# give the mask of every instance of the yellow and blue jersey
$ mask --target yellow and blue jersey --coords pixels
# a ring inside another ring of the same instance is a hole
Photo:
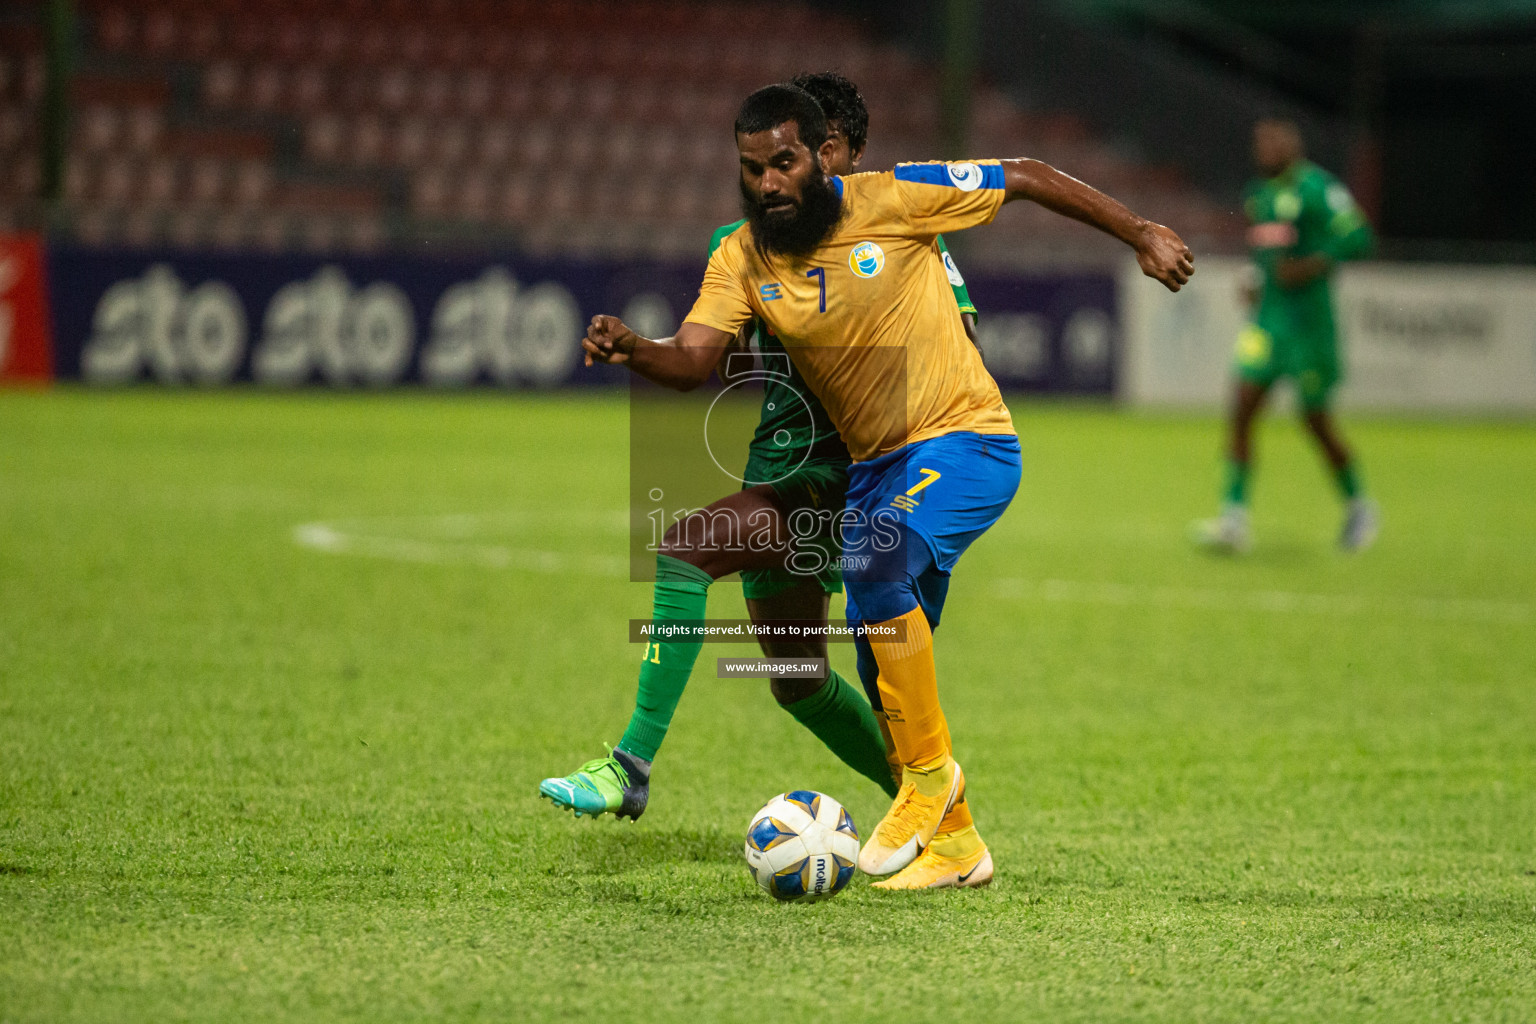
[[[1014,434],[1011,418],[996,385],[964,331],[945,266],[935,246],[936,235],[991,222],[1005,199],[1003,171],[998,161],[904,164],[889,172],[856,174],[833,179],[842,199],[842,217],[830,236],[807,259],[759,252],[745,224],[724,239],[711,257],[698,300],[685,320],[733,333],[756,316],[783,342],[812,391],[820,398],[856,461],[865,461],[918,441],[960,431],[988,434]]]

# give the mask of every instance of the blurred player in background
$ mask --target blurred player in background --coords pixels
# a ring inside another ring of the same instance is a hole
[[[1005,202],[1026,198],[1111,234],[1133,247],[1143,271],[1176,292],[1193,272],[1192,254],[1173,231],[1138,217],[1116,201],[1034,159],[900,165],[892,172],[830,177],[824,169],[833,149],[821,107],[803,89],[776,84],[747,97],[735,124],[747,224],[726,236],[710,260],[698,300],[673,339],[642,339],[614,317],[594,316],[583,346],[594,359],[623,364],[659,384],[687,391],[707,381],[723,351],[755,316],[773,330],[823,404],[853,456],[841,531],[850,618],[871,627],[878,688],[904,778],[896,798],[859,853],[866,873],[893,876],[877,885],[891,890],[983,885],[993,876],[991,855],[972,822],[938,694],[932,640],[954,567],[965,550],[1001,516],[1019,485],[1022,455],[1008,408],[964,332],[934,239],[941,232],[989,223]],[[889,526],[896,544],[881,539]]]
[[[1249,222],[1248,238],[1256,279],[1247,292],[1253,319],[1238,338],[1235,360],[1237,383],[1229,420],[1229,455],[1222,509],[1218,518],[1196,522],[1193,533],[1196,543],[1228,553],[1246,552],[1252,544],[1248,510],[1253,424],[1274,383],[1284,376],[1293,379],[1304,421],[1324,453],[1347,509],[1338,544],[1346,551],[1361,551],[1373,543],[1379,527],[1376,505],[1365,496],[1354,457],[1339,434],[1330,409],[1333,390],[1341,378],[1331,279],[1336,264],[1368,255],[1373,243],[1371,228],[1346,187],[1331,174],[1305,159],[1299,127],[1289,120],[1267,119],[1255,124],[1252,156],[1262,177],[1249,183],[1243,209]]]
[[[711,505],[703,515],[670,531],[659,555],[653,618],[658,623],[695,621],[703,617],[708,585],[719,578],[739,571],[748,610],[754,622],[826,623],[831,594],[842,591],[841,573],[834,561],[815,574],[792,571],[775,555],[743,551],[731,540],[745,532],[720,529],[714,516],[724,511],[740,522],[768,523],[776,536],[788,533],[785,524],[798,509],[838,511],[844,506],[850,454],[825,411],[771,330],[753,319],[724,354],[718,369],[725,378],[729,359],[754,340],[766,364],[784,368],[765,382],[760,420],[750,445],[742,490]],[[647,805],[651,769],[700,651],[700,642],[679,639],[648,644],[640,671],[635,707],[624,735],[608,757],[590,761],[566,777],[543,779],[539,791],[558,805],[594,816],[605,813],[637,818]],[[895,797],[901,772],[881,718],[861,694],[831,668],[823,679],[775,678],[769,682],[774,699],[848,765]],[[834,175],[852,174],[862,159],[868,135],[868,109],[855,84],[839,74],[801,74],[793,82],[816,98],[826,117],[829,147],[824,169]],[[974,342],[976,312],[957,268],[939,237],[934,255],[943,262],[967,336]],[[826,640],[764,640],[760,644],[769,658],[827,659]],[[710,242],[710,256],[745,220],[718,228]],[[861,671],[875,664],[862,643],[859,660]],[[820,539],[834,559],[837,552],[830,532]],[[875,694],[875,677],[863,680],[867,693]]]

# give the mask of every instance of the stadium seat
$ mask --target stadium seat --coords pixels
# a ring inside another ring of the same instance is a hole
[[[514,173],[505,177],[501,184],[500,193],[495,215],[502,223],[521,224],[530,220],[539,202],[539,179],[528,173]]]
[[[689,4],[661,0],[326,0],[85,0],[84,69],[72,87],[78,104],[71,146],[80,164],[65,188],[97,232],[150,235],[175,228],[176,239],[277,246],[301,239],[321,247],[375,244],[386,237],[381,202],[397,217],[495,233],[524,225],[541,244],[698,254],[698,233],[736,216],[735,158],[727,129],[743,92],[797,71],[837,66],[859,83],[870,105],[873,135],[866,170],[940,154],[936,72],[891,44],[870,40],[845,19],[799,5]],[[1176,176],[1120,159],[1069,112],[1026,113],[1005,94],[985,86],[976,90],[968,149],[1040,156],[1092,182],[1128,194],[1200,231],[1236,236],[1230,212],[1194,193]],[[37,177],[35,114],[44,79],[41,32],[0,48],[0,157],[6,165],[5,196]],[[999,219],[996,249],[1095,252],[1091,231],[1023,214]],[[321,178],[369,196],[339,210],[326,205],[337,197],[287,187]],[[189,104],[172,103],[171,87],[190,69],[195,90]],[[281,137],[297,124],[300,146],[291,154]],[[141,205],[150,212],[132,223],[123,214]],[[13,218],[17,200],[5,199],[0,210]]]
[[[20,148],[27,131],[29,119],[25,117],[19,107],[4,103],[0,108],[0,154],[13,154]]]
[[[250,67],[245,78],[242,105],[250,110],[263,113],[277,112],[285,106],[284,91],[290,75],[286,67],[271,62],[263,62]]]
[[[165,119],[162,109],[152,106],[136,105],[125,109],[121,139],[124,146],[129,152],[141,154],[148,153],[156,149],[161,143],[165,130]]]
[[[63,192],[65,201],[72,204],[85,204],[95,198],[96,172],[97,168],[94,160],[86,153],[79,152],[69,161],[66,167],[63,184]]]
[[[274,189],[273,173],[270,164],[259,161],[243,161],[234,170],[229,193],[229,201],[239,208],[250,210],[258,209],[270,199]]]
[[[83,107],[76,113],[75,134],[77,143],[86,153],[102,153],[111,150],[118,142],[121,119],[118,109],[102,104],[92,104]]]
[[[335,114],[329,113],[310,118],[304,126],[304,149],[306,156],[310,159],[323,164],[335,163],[341,159],[345,143],[346,126],[342,118]]]
[[[117,209],[124,209],[133,201],[141,172],[135,160],[113,155],[99,165],[95,193],[102,205]]]
[[[166,206],[177,196],[180,186],[180,169],[175,160],[164,156],[157,156],[147,161],[142,167],[138,176],[138,194],[136,202],[148,208],[158,208]]]
[[[471,221],[484,221],[489,217],[493,206],[493,186],[491,176],[481,171],[470,171],[460,179],[454,194],[452,212],[456,219]]]
[[[356,166],[366,166],[379,164],[384,157],[388,131],[385,121],[379,116],[371,113],[362,115],[353,120],[350,133],[340,155],[346,162]]]
[[[108,54],[128,52],[137,42],[137,23],[133,15],[123,7],[112,6],[100,9],[95,14],[94,23],[96,47]]]
[[[417,172],[411,182],[411,211],[416,217],[431,220],[438,220],[446,217],[453,185],[450,176],[444,171],[434,168],[426,168]]]
[[[471,157],[483,166],[494,168],[499,168],[508,164],[515,146],[515,141],[510,127],[499,121],[478,122],[471,141]]]
[[[315,63],[303,63],[292,68],[287,100],[288,110],[302,116],[324,109],[329,99],[330,78],[323,66]]]
[[[118,236],[124,244],[146,247],[163,241],[161,211],[151,209],[131,207],[115,223]]]
[[[201,92],[203,103],[213,109],[227,109],[237,104],[243,78],[241,65],[229,60],[220,60],[211,64],[201,75]]]
[[[445,166],[457,166],[465,162],[471,151],[472,140],[469,126],[459,120],[443,120],[438,122],[429,137],[429,158],[435,162]]]
[[[479,117],[490,113],[496,93],[495,84],[489,72],[482,68],[472,68],[458,77],[455,83],[454,107],[464,116]]]

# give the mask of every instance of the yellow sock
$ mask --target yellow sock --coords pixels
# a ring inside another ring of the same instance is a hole
[[[968,807],[968,801],[962,798],[951,809],[940,824],[936,837],[959,833],[974,828],[974,822]]]
[[[957,832],[936,834],[928,849],[936,855],[953,859],[961,859],[974,854],[984,846],[983,842],[976,827],[972,825]]]
[[[883,709],[874,713],[886,747],[886,759],[893,778],[899,787],[903,781],[903,765],[896,751],[895,745],[890,726],[887,720],[886,714]],[[943,740],[944,748],[952,754],[953,750],[946,719],[943,730]]]
[[[921,608],[879,625],[892,627],[905,638],[897,642],[871,638],[870,644],[879,667],[878,685],[895,749],[902,764],[909,767],[930,769],[945,763],[949,757],[948,727],[939,703],[932,645],[932,634]]]
[[[944,818],[929,847],[937,855],[955,859],[961,859],[972,855],[984,845],[970,813],[967,800],[961,798]]]

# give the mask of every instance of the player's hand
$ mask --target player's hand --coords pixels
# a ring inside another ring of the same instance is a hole
[[[596,362],[608,364],[621,364],[628,361],[638,339],[638,335],[624,324],[619,318],[607,315],[597,315],[592,318],[582,344],[585,354],[584,361],[586,366],[592,366]]]
[[[1135,246],[1138,262],[1144,274],[1159,281],[1171,291],[1178,292],[1194,273],[1193,256],[1191,250],[1173,230],[1162,225],[1148,222]]]

